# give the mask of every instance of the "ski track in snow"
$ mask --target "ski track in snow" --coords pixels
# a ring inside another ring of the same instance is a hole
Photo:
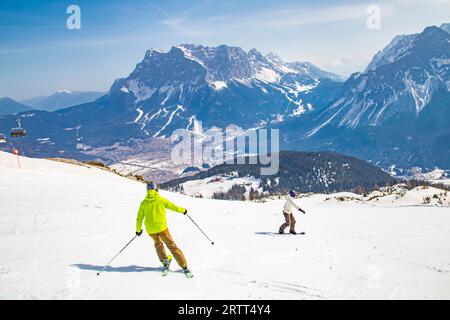
[[[322,201],[330,195],[317,195],[296,200],[306,211],[306,215],[296,214],[297,230],[306,232],[305,236],[265,236],[263,232],[275,232],[283,220],[281,213],[283,200],[273,200],[263,203],[201,199],[161,191],[162,195],[187,208],[193,218],[216,243],[213,247],[184,215],[168,212],[167,216],[172,236],[183,251],[194,274],[194,279],[186,279],[174,261],[168,277],[160,277],[161,268],[151,239],[145,234],[137,239],[98,277],[95,273],[134,236],[136,212],[145,194],[145,185],[99,169],[45,160],[20,157],[22,169],[18,168],[15,156],[0,151],[0,285],[0,299],[276,299],[372,299],[376,298],[425,299],[450,299],[450,216],[448,208],[430,207],[379,207],[349,202]]]
[[[139,107],[137,107],[136,110],[138,112],[138,116],[136,118],[133,122],[136,123],[138,123],[141,118],[142,117],[144,113],[142,109]]]
[[[175,115],[179,110],[184,111],[185,111],[184,107],[180,105],[177,105],[176,109],[171,113],[168,120],[164,126],[152,136],[154,137],[158,137],[161,132],[172,122],[173,118]]]

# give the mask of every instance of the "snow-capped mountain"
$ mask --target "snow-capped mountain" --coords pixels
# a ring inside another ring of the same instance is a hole
[[[14,115],[20,112],[30,110],[30,106],[29,108],[28,106],[18,102],[8,97],[1,97],[0,100],[0,115]]]
[[[396,37],[386,48],[377,53],[365,71],[353,74],[345,83],[339,82],[339,76],[324,71],[307,62],[284,62],[275,54],[264,55],[254,49],[247,52],[240,48],[227,46],[209,47],[194,45],[182,45],[173,47],[167,52],[153,49],[149,50],[128,77],[116,80],[107,94],[92,102],[50,113],[34,112],[23,114],[22,124],[28,129],[29,136],[21,141],[21,146],[28,154],[51,156],[60,153],[77,157],[94,157],[100,154],[105,158],[123,162],[126,151],[133,145],[133,162],[146,163],[151,160],[157,164],[160,159],[141,159],[142,150],[148,150],[143,145],[155,138],[166,138],[176,129],[200,130],[215,127],[224,128],[232,124],[244,129],[276,127],[281,129],[282,147],[286,150],[335,151],[356,156],[386,167],[394,165],[405,168],[417,166],[433,170],[435,166],[445,169],[450,167],[449,124],[450,113],[449,34],[444,27],[428,27],[421,33]],[[0,121],[0,131],[9,130],[15,123],[15,117],[3,117]]]
[[[247,52],[240,48],[227,46],[209,47],[194,45],[173,46],[168,52],[153,49],[149,50],[128,77],[116,80],[107,94],[91,102],[49,113],[36,111],[23,115],[22,123],[28,130],[28,137],[18,141],[24,151],[31,155],[50,156],[63,154],[79,158],[87,155],[92,157],[106,149],[110,151],[107,157],[117,159],[112,153],[120,152],[115,144],[127,147],[143,140],[168,137],[177,128],[201,130],[214,127],[225,128],[230,125],[235,125],[245,130],[304,116],[309,113],[323,109],[340,94],[343,83],[339,76],[323,71],[309,63],[286,63],[273,54],[266,56],[254,49]],[[13,118],[0,119],[0,129],[8,130],[15,123]]]
[[[197,120],[207,127],[217,126],[223,128],[230,124],[235,124],[244,128],[260,127],[266,124],[297,116],[315,109],[321,109],[337,96],[342,80],[339,76],[323,71],[309,63],[285,63],[273,54],[266,56],[254,49],[247,52],[240,48],[227,46],[207,47],[187,44],[173,47],[167,52],[152,49],[147,51],[143,60],[127,78],[117,80],[112,87],[110,94],[127,95],[132,103],[130,107],[135,109],[133,122],[139,125],[143,133],[148,136],[165,136],[177,128],[193,128]]]
[[[105,94],[105,92],[85,91],[57,90],[59,91],[47,96],[41,96],[33,98],[28,99],[21,101],[23,104],[28,105],[38,110],[50,111],[54,111],[59,110],[64,108],[81,104],[93,101]]]
[[[396,61],[400,59],[409,52],[414,44],[414,41],[418,34],[412,34],[410,35],[403,35],[397,36],[391,41],[389,45],[375,55],[370,63],[367,67],[365,71],[366,72],[372,71],[383,65],[387,65]]]
[[[439,166],[450,167],[450,147],[448,143],[450,132],[450,34],[437,27],[428,27],[422,33],[397,37],[383,50],[377,53],[365,71],[353,74],[345,83],[342,95],[321,113],[308,120],[307,130],[300,135],[303,142],[302,147],[334,150],[355,155],[387,165],[394,164],[405,166]]]
[[[343,95],[329,107],[328,112],[333,114],[323,124],[334,124],[353,128],[359,125],[365,125],[376,126],[392,119],[404,116],[418,117],[420,113],[431,101],[435,93],[450,90],[450,45],[449,41],[450,35],[439,28],[433,27],[424,30],[421,34],[397,37],[382,51],[376,55],[364,73],[353,74],[346,84]],[[322,127],[318,127],[309,133],[313,134]]]

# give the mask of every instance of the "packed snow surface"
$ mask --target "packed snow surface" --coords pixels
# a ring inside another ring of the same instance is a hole
[[[185,254],[195,277],[187,280],[175,264],[167,277],[161,277],[160,268],[151,239],[146,234],[136,239],[99,277],[95,273],[134,236],[136,211],[145,194],[145,185],[99,169],[47,160],[20,158],[22,169],[18,168],[17,159],[10,154],[0,152],[0,299],[234,299],[321,299],[406,298],[413,299],[450,298],[450,213],[448,207],[426,206],[378,206],[350,201],[323,201],[331,195],[313,195],[296,201],[308,214],[297,214],[297,231],[305,231],[306,235],[273,235],[282,221],[281,210],[284,200],[274,200],[264,203],[200,199],[162,191],[162,195],[188,209],[190,214],[215,242],[213,247],[186,216],[168,212],[168,221],[172,235]]]

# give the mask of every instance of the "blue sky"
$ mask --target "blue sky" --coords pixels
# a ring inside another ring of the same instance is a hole
[[[146,49],[153,48],[167,50],[173,45],[184,43],[193,43],[213,46],[223,44],[240,46],[245,49],[258,48],[262,53],[275,52],[285,60],[309,61],[327,70],[346,75],[364,68],[375,53],[389,43],[395,35],[419,32],[429,25],[439,25],[449,20],[450,0],[339,1],[263,0],[203,0],[195,1],[183,0],[138,0],[122,1],[108,0],[72,1],[0,0],[0,96],[8,96],[18,100],[51,93],[59,89],[82,90],[108,90],[114,79],[127,76],[143,57]],[[81,9],[81,30],[67,30],[66,25],[66,7],[76,3]],[[367,7],[372,4],[378,5],[381,10],[381,30],[371,30],[366,27]]]

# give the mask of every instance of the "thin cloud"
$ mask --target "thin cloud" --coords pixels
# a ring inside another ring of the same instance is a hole
[[[358,20],[365,21],[367,15],[366,10],[368,5],[341,5],[329,7],[298,7],[287,10],[277,10],[269,12],[265,11],[248,15],[234,16],[214,16],[199,20],[194,17],[188,16],[181,17],[175,16],[162,20],[161,24],[166,27],[175,32],[181,32],[186,35],[194,37],[198,36],[209,35],[216,33],[224,34],[245,31],[271,29],[278,29],[298,27],[310,25],[316,25]],[[383,8],[383,17],[388,17],[394,14],[394,9],[386,4]]]
[[[145,1],[143,2],[152,8],[155,9],[163,15],[168,18],[169,18],[173,17],[166,11],[160,7],[154,4],[147,0],[143,0]]]
[[[180,33],[187,36],[196,37],[207,36],[217,34],[229,34],[237,32],[242,32],[269,29],[284,29],[308,26],[357,21],[361,21],[364,25],[367,18],[367,11],[368,6],[374,4],[379,6],[381,10],[381,15],[383,19],[393,17],[399,14],[404,10],[414,8],[419,11],[421,7],[437,6],[449,4],[450,0],[430,0],[426,1],[420,0],[384,0],[348,5],[316,6],[295,6],[288,9],[278,10],[263,10],[250,14],[227,16],[212,16],[199,18],[194,15],[195,11],[194,9],[178,14],[174,14],[161,21],[160,24],[167,28],[166,32]]]

